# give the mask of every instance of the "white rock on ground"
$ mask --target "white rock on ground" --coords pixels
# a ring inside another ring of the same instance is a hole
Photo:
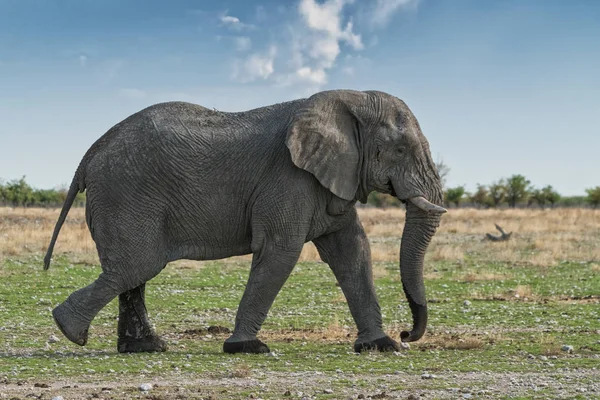
[[[574,349],[573,346],[569,345],[563,345],[561,349],[563,349],[561,350],[568,353],[572,353]]]
[[[146,383],[139,385],[139,390],[142,391],[148,391],[152,390],[153,387],[152,384]]]
[[[47,342],[51,344],[59,342],[60,340],[57,336],[53,335],[51,335],[48,339],[48,341]]]

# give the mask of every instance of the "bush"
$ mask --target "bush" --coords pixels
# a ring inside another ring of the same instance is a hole
[[[594,188],[586,189],[587,196],[586,197],[586,201],[595,208],[597,208],[600,203],[600,186],[598,186]]]
[[[447,189],[446,193],[445,194],[446,202],[449,204],[453,203],[458,207],[465,194],[465,190],[464,186],[457,186],[459,187],[451,188]]]
[[[34,189],[26,182],[25,175],[20,179],[10,181],[6,183],[0,182],[0,205],[7,205],[15,207],[21,206],[24,207],[38,206],[45,207],[60,207],[64,202],[68,190],[64,187],[56,189]],[[85,193],[78,193],[73,206],[85,206]]]

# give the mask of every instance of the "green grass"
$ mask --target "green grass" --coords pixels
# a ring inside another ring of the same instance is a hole
[[[428,297],[431,301],[428,334],[408,350],[393,354],[370,353],[359,355],[352,353],[355,330],[348,308],[329,268],[324,263],[302,263],[298,265],[277,298],[263,327],[262,336],[277,355],[225,355],[221,350],[226,334],[209,335],[198,330],[214,324],[232,328],[236,309],[243,292],[249,269],[246,263],[204,262],[193,268],[172,264],[148,284],[146,295],[151,320],[170,346],[167,353],[123,355],[116,352],[117,300],[110,303],[93,321],[88,345],[82,348],[67,341],[54,325],[50,311],[75,290],[93,281],[101,271],[98,266],[72,265],[66,257],[56,258],[49,271],[42,271],[40,258],[3,260],[0,269],[0,377],[13,391],[17,382],[101,382],[134,382],[120,396],[138,395],[135,384],[156,379],[170,380],[190,398],[211,394],[221,398],[236,398],[260,395],[264,398],[278,398],[299,379],[285,380],[292,374],[313,376],[307,387],[312,397],[337,398],[342,393],[410,393],[422,391],[453,396],[452,388],[483,390],[504,375],[517,376],[534,373],[556,380],[567,372],[579,371],[584,373],[562,383],[575,387],[593,386],[599,380],[596,368],[600,368],[600,275],[591,264],[566,263],[550,268],[514,266],[507,264],[482,264],[469,259],[459,264],[441,263],[429,265],[426,272],[436,276],[426,282]],[[387,330],[397,337],[399,331],[410,327],[411,316],[400,285],[397,264],[377,265],[386,271],[375,281]],[[259,389],[227,384],[231,376],[244,380],[245,376],[270,383]],[[529,392],[526,388],[518,395],[547,397],[556,395],[556,388],[552,386]],[[503,280],[463,279],[468,274],[475,277],[489,273],[508,277]],[[168,385],[154,391],[156,397],[177,398]],[[491,374],[489,379],[468,380],[469,374]],[[424,370],[438,376],[432,380],[419,379]],[[50,334],[59,337],[60,343],[46,344]],[[564,344],[574,346],[572,355],[560,350]],[[516,297],[518,287],[526,287],[526,297]],[[204,378],[200,392],[193,382]],[[272,377],[281,377],[281,384],[273,384]],[[332,388],[334,394],[322,392],[321,388]],[[503,396],[501,392],[492,392],[489,396]],[[314,378],[326,382],[316,384]]]

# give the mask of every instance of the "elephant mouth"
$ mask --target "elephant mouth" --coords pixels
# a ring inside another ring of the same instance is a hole
[[[397,197],[397,195],[393,186],[391,180],[387,182],[387,188],[389,192],[392,196]]]

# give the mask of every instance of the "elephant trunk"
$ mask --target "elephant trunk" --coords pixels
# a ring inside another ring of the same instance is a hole
[[[409,303],[413,318],[413,327],[411,331],[401,331],[401,340],[405,342],[418,341],[425,332],[428,314],[423,275],[424,256],[426,251],[439,223],[441,214],[446,211],[442,208],[438,210],[425,208],[419,201],[414,202],[409,200],[406,205],[407,210],[400,251],[400,273],[404,292]]]

